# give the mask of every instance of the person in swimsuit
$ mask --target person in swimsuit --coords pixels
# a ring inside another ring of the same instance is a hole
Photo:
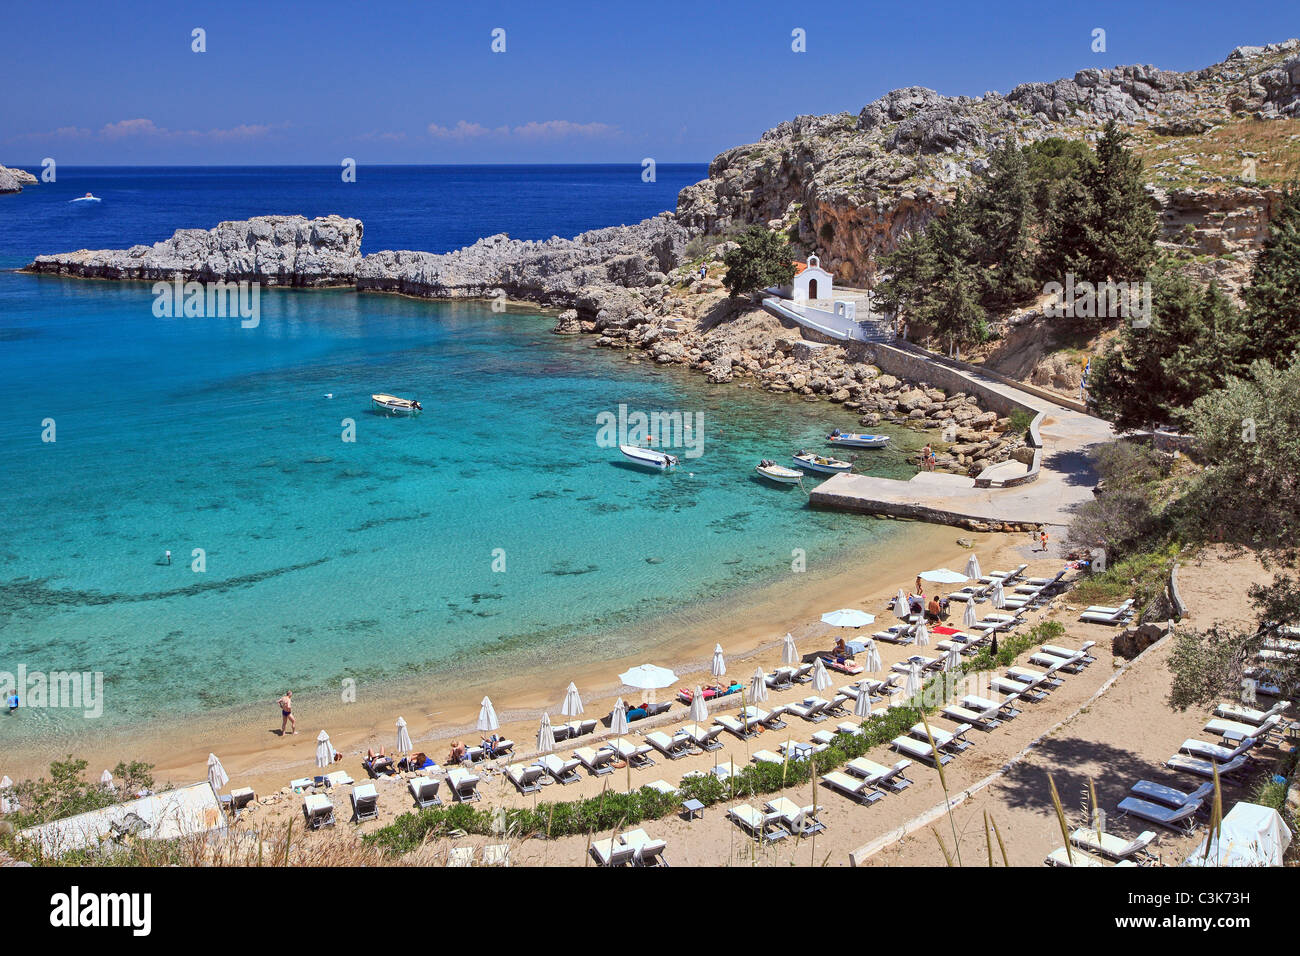
[[[282,721],[281,736],[285,736],[286,727],[293,726],[292,734],[297,735],[296,725],[296,721],[292,713],[292,691],[286,691],[284,695],[279,699],[278,703],[282,712]]]

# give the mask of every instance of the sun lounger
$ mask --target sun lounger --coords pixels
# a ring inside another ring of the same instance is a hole
[[[758,734],[760,726],[757,721],[743,722],[727,715],[719,715],[714,718],[716,723],[742,740],[750,739]]]
[[[583,747],[574,751],[573,756],[594,776],[598,776],[612,773],[614,768],[610,765],[614,755],[613,751],[604,749],[597,751],[590,747]]]
[[[590,852],[599,865],[607,867],[628,865],[632,863],[635,855],[636,847],[624,845],[620,842],[615,842],[614,837],[592,842]]]
[[[673,795],[678,793],[680,789],[661,779],[642,786],[666,795]]]
[[[506,776],[517,788],[521,794],[537,793],[541,788],[540,780],[546,772],[544,767],[539,764],[529,764],[517,763],[509,766],[506,771]]]
[[[885,631],[877,632],[872,635],[874,639],[888,643],[900,645],[908,645],[915,642],[915,638],[911,629],[905,629],[895,630],[891,629]]]
[[[1251,736],[1258,740],[1265,739],[1281,727],[1282,719],[1280,715],[1274,714],[1258,725],[1221,718],[1215,718],[1208,721],[1204,728],[1205,732],[1215,734],[1227,740],[1241,741]]]
[[[759,842],[774,842],[787,836],[787,832],[781,829],[773,829],[782,816],[777,813],[761,813],[748,804],[741,804],[728,811],[727,816],[744,829]]]
[[[756,763],[765,762],[779,765],[784,763],[785,759],[780,755],[764,749],[756,752],[751,757],[751,761]]]
[[[344,771],[340,770],[329,773],[324,776],[324,784],[327,789],[336,786],[352,785],[356,782]]]
[[[966,708],[983,712],[995,707],[1003,719],[1012,719],[1022,713],[1013,705],[1021,700],[1018,693],[1012,693],[1001,702],[997,702],[975,695],[968,695],[962,698],[961,705]]]
[[[421,809],[441,804],[438,792],[440,784],[439,780],[421,776],[417,776],[408,781],[408,788],[417,807]]]
[[[906,736],[901,736],[893,739],[890,745],[900,752],[912,757],[934,765],[946,764],[952,760],[952,756],[941,751],[936,752],[928,742],[922,742]]]
[[[910,673],[913,666],[920,666],[923,671],[935,669],[943,665],[943,657],[933,657],[917,654],[891,665],[891,671],[899,674],[906,675]]]
[[[814,697],[795,704],[787,705],[786,711],[812,722],[822,722],[828,717],[823,713],[829,702],[821,698]]]
[[[571,730],[570,726],[566,723],[552,724],[553,738],[557,744],[569,738]]]
[[[448,867],[469,867],[473,865],[476,848],[472,847],[452,847],[449,852],[447,864]]]
[[[1045,692],[1036,689],[1028,682],[1019,681],[1004,677],[995,677],[990,680],[990,688],[1003,693],[1018,695],[1019,699],[1037,702],[1043,700],[1046,696]]]
[[[647,744],[637,745],[625,739],[617,739],[613,742],[607,742],[602,749],[614,751],[615,759],[621,759],[629,762],[633,769],[637,769],[655,765],[655,761],[651,755],[653,748]]]
[[[645,739],[652,746],[670,759],[677,759],[688,754],[691,747],[691,740],[684,735],[671,737],[660,731],[655,731],[646,735]]]
[[[325,826],[334,826],[335,822],[333,805],[328,796],[321,794],[306,794],[303,801],[303,809],[307,827],[312,830],[317,830]]]
[[[562,785],[574,783],[580,781],[580,775],[577,768],[582,765],[580,761],[576,759],[565,760],[554,754],[545,754],[538,761],[552,778]]]
[[[707,729],[695,724],[681,728],[695,744],[705,751],[712,751],[721,749],[723,745],[719,739],[720,735],[726,729],[721,725],[715,724]]]
[[[803,837],[822,831],[826,828],[815,816],[816,806],[806,806],[802,807],[785,797],[779,797],[766,803],[764,808],[770,812],[779,814],[781,824],[793,835]]]
[[[1125,797],[1118,805],[1119,813],[1133,816],[1178,831],[1189,833],[1195,829],[1194,815],[1201,807],[1200,802],[1189,803],[1177,809],[1164,806],[1135,797]]]
[[[378,794],[373,783],[363,783],[354,787],[350,795],[353,812],[353,820],[357,823],[378,818]]]
[[[852,777],[840,771],[832,771],[822,776],[822,782],[830,788],[835,790],[855,801],[863,805],[871,805],[883,797],[875,784],[867,780]]]
[[[291,781],[289,785],[295,791],[308,789],[315,786],[315,780],[309,777],[307,778],[299,778]]]
[[[632,864],[638,866],[669,866],[663,855],[666,845],[666,841],[659,839],[652,839],[641,829],[636,829],[623,834],[623,845],[632,848],[633,852]]]
[[[1044,862],[1048,865],[1066,867],[1107,867],[1113,865],[1103,860],[1087,853],[1081,849],[1060,847],[1048,855]],[[1116,866],[1137,866],[1135,862],[1130,860],[1112,864]]]
[[[1212,797],[1214,788],[1213,781],[1208,781],[1190,793],[1185,793],[1172,787],[1141,779],[1131,788],[1131,792],[1136,796],[1178,809],[1190,803],[1200,803]]]
[[[778,705],[768,712],[756,707],[750,707],[741,713],[741,719],[744,721],[746,714],[751,725],[756,722],[769,729],[780,729],[785,727],[786,723],[782,718],[786,711],[785,705]]]
[[[1247,753],[1258,741],[1253,737],[1246,737],[1234,749],[1194,739],[1186,739],[1180,747],[1180,751],[1195,757],[1214,760],[1222,764],[1230,761]]]
[[[943,715],[955,721],[968,724],[987,732],[1001,725],[1002,721],[998,719],[999,709],[998,704],[992,704],[990,707],[977,711],[959,705],[953,704],[944,707],[942,711]]]
[[[854,699],[842,694],[838,694],[831,699],[823,709],[823,714],[829,716],[843,716],[847,714],[846,704]]]
[[[765,675],[765,684],[769,689],[780,690],[784,690],[790,688],[793,684],[793,676],[796,669],[789,667],[782,667],[769,674]]]
[[[1071,843],[1083,849],[1096,852],[1113,860],[1120,861],[1131,859],[1142,859],[1154,861],[1154,857],[1146,849],[1156,840],[1156,833],[1152,831],[1144,831],[1137,837],[1130,840],[1115,836],[1104,831],[1099,835],[1095,828],[1081,827],[1073,832],[1070,836]]]
[[[728,761],[717,764],[708,772],[722,780],[725,780],[737,773],[739,769],[732,762]]]
[[[468,800],[478,800],[482,797],[477,788],[480,779],[477,775],[460,768],[452,768],[447,771],[446,782],[452,792],[453,798],[458,802],[464,802]]]
[[[1038,651],[1032,654],[1029,659],[1031,663],[1073,674],[1080,672],[1086,664],[1084,654],[1078,654],[1070,658],[1061,658],[1042,651]]]
[[[1089,664],[1095,661],[1095,657],[1090,654],[1091,648],[1095,646],[1096,642],[1091,640],[1085,642],[1079,649],[1073,650],[1053,645],[1043,644],[1040,651],[1061,658],[1072,658],[1077,654],[1083,654],[1084,664]]]
[[[1191,773],[1207,778],[1211,778],[1215,772],[1216,762],[1209,760],[1180,753],[1173,755],[1165,761],[1165,766],[1170,769]],[[1247,758],[1244,754],[1228,762],[1217,764],[1218,773],[1222,777],[1229,777],[1244,769],[1247,764]]]
[[[958,753],[963,752],[971,746],[970,742],[964,739],[965,734],[972,729],[972,725],[968,723],[962,723],[951,732],[933,725],[929,726],[929,736],[933,737],[935,743],[940,749]],[[910,728],[909,733],[919,740],[928,741],[925,723],[919,722]]]
[[[1022,666],[1009,666],[1005,673],[1012,678],[1026,681],[1038,687],[1057,687],[1062,686],[1064,682],[1062,678],[1054,676],[1053,671],[1060,666],[1059,662],[1053,665],[1053,670],[1042,671]]]
[[[1282,714],[1290,703],[1285,700],[1280,700],[1267,710],[1260,710],[1237,704],[1220,704],[1215,711],[1215,715],[1228,719],[1257,725],[1261,724],[1271,716]]]
[[[1115,626],[1125,622],[1132,616],[1134,603],[1131,599],[1126,601],[1118,607],[1104,610],[1084,610],[1079,619],[1086,622]]]
[[[862,665],[852,660],[846,659],[842,661],[837,658],[825,657],[821,658],[823,664],[826,668],[850,675],[858,675],[864,673],[865,669]]]

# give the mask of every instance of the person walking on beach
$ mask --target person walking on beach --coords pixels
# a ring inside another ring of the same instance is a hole
[[[8,713],[13,714],[18,708],[20,704],[20,699],[16,689],[10,691],[7,699],[8,707]]]
[[[286,727],[292,726],[292,734],[297,735],[296,725],[296,721],[292,713],[292,691],[286,691],[284,695],[277,701],[282,712],[282,721],[281,736],[285,736]]]
[[[1043,528],[1040,528],[1039,537],[1042,552],[1047,552],[1049,536],[1044,526]]]

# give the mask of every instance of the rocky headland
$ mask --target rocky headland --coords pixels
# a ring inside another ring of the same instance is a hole
[[[24,170],[0,166],[0,194],[15,193],[21,192],[24,185],[36,184],[38,180],[36,176]]]

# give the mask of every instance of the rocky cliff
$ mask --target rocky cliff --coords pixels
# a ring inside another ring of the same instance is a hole
[[[362,222],[336,215],[309,220],[301,216],[264,216],[242,221],[221,222],[213,230],[181,229],[169,239],[151,246],[137,245],[125,250],[87,250],[39,257],[26,268],[32,272],[80,277],[153,281],[180,277],[197,280],[256,281],[268,286],[323,287],[354,284],[361,259]]]
[[[0,166],[0,194],[21,192],[24,185],[30,185],[39,182],[35,176],[23,170]]]
[[[1164,207],[1167,239],[1180,237],[1198,205],[1218,206],[1232,222],[1225,241],[1256,248],[1273,201],[1254,186],[1265,186],[1269,174],[1286,172],[1300,149],[1293,134],[1267,145],[1288,162],[1250,163],[1259,132],[1250,125],[1280,121],[1288,132],[1300,115],[1300,41],[1238,48],[1221,64],[1184,74],[1141,65],[1087,70],[1051,83],[1025,83],[1006,94],[950,97],[917,86],[893,91],[853,113],[797,117],[764,133],[758,143],[732,148],[712,160],[708,179],[681,191],[678,218],[691,229],[717,234],[757,222],[784,229],[807,251],[818,251],[823,265],[845,282],[864,284],[874,272],[874,259],[940,212],[962,183],[984,168],[989,151],[1011,133],[1023,144],[1054,137],[1093,138],[1109,119],[1134,132],[1137,149],[1149,158],[1153,184]],[[1214,220],[1193,225],[1208,248],[1216,244]],[[1227,209],[1196,194],[1231,189]]]

